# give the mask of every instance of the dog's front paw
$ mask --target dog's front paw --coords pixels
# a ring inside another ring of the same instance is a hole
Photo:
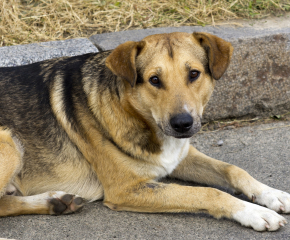
[[[274,231],[278,230],[281,226],[283,226],[287,223],[286,219],[282,216],[271,210],[251,203],[246,202],[242,202],[244,203],[244,209],[239,211],[234,214],[233,215],[233,219],[234,219],[239,222],[244,226],[251,227],[255,230],[258,231]]]
[[[261,192],[262,193],[256,196],[253,196],[253,201],[259,204],[267,207],[277,212],[286,213],[290,213],[290,194],[279,190],[268,187],[266,189]]]

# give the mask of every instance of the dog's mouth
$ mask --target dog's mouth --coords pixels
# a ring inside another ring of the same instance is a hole
[[[159,127],[165,135],[180,139],[185,138],[189,138],[191,137],[198,132],[201,128],[201,120],[198,116],[192,123],[193,124],[184,124],[184,126],[182,127],[177,127],[173,124],[169,122],[170,123],[164,124],[158,124]]]
[[[185,138],[189,138],[191,137],[198,132],[201,128],[201,124],[200,124],[193,126],[188,132],[184,133],[180,133],[173,130],[168,132],[169,131],[164,131],[165,134],[169,136],[170,136],[180,139]]]

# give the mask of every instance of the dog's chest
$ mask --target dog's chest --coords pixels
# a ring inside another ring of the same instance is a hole
[[[166,137],[163,144],[162,148],[162,152],[159,158],[159,162],[161,165],[160,172],[158,177],[162,177],[171,173],[183,159],[187,156],[189,148],[189,140],[187,139],[178,139],[171,137]]]

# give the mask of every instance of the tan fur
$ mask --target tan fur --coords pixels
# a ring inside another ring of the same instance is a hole
[[[2,128],[0,128],[0,157],[1,161],[0,168],[0,197],[2,197],[6,190],[6,189],[11,181],[12,182],[16,174],[20,171],[22,164],[22,160],[21,158],[22,152],[21,146],[17,146],[18,143],[13,140],[10,131],[6,129]]]
[[[226,193],[213,188],[181,186],[176,184],[166,184],[157,182],[161,177],[168,176],[184,180],[229,187],[238,192],[243,192],[251,199],[262,194],[262,190],[267,188],[241,169],[206,156],[189,145],[189,137],[199,130],[203,111],[214,89],[215,81],[221,77],[228,67],[233,50],[231,44],[215,36],[205,33],[173,33],[148,36],[140,42],[128,42],[119,46],[104,59],[94,56],[87,61],[82,68],[81,89],[85,95],[86,107],[80,97],[81,91],[73,93],[70,97],[74,110],[75,123],[65,113],[67,104],[64,93],[65,73],[60,69],[50,86],[50,104],[52,112],[65,134],[61,139],[63,149],[56,159],[52,152],[47,151],[46,158],[52,162],[57,162],[51,170],[53,177],[48,174],[40,175],[36,173],[26,176],[24,171],[19,174],[22,164],[21,150],[14,143],[10,130],[0,129],[0,191],[3,195],[8,184],[13,184],[22,195],[39,194],[34,197],[3,196],[0,200],[0,216],[24,214],[45,214],[68,213],[81,207],[80,200],[70,195],[51,192],[58,190],[81,196],[90,201],[104,198],[104,204],[114,210],[149,212],[206,212],[217,218],[223,217],[232,218],[246,225],[240,215],[246,208],[244,202]],[[193,124],[188,135],[176,132],[171,125],[172,117],[183,113],[192,116]],[[44,78],[51,76],[45,72],[53,69],[54,63],[41,64]],[[67,210],[57,209],[58,204],[52,200],[57,194],[58,201],[64,203]],[[193,81],[189,80],[189,73],[194,70],[200,73],[199,77]],[[150,81],[153,75],[162,80],[160,85],[154,86]],[[97,63],[104,67],[100,69],[92,67]],[[108,88],[115,83],[115,92]],[[264,228],[254,225],[255,229],[259,230]]]

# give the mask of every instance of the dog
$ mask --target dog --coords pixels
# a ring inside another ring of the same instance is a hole
[[[290,213],[290,194],[272,188],[257,181],[245,171],[235,166],[211,158],[197,151],[189,142],[189,138],[200,130],[203,111],[214,89],[215,81],[220,79],[229,65],[233,50],[232,44],[206,32],[161,34],[149,36],[138,42],[130,41],[120,45],[115,50],[49,60],[24,66],[0,68],[0,216],[11,216],[25,214],[66,214],[78,211],[86,202],[102,199],[105,206],[117,211],[156,212],[205,212],[217,218],[223,217],[235,220],[241,224],[259,231],[275,231],[286,224],[286,219],[276,212]],[[231,188],[235,191],[243,193],[256,204],[240,200],[229,194],[211,187],[196,187],[158,182],[159,179],[166,176],[178,179]]]

